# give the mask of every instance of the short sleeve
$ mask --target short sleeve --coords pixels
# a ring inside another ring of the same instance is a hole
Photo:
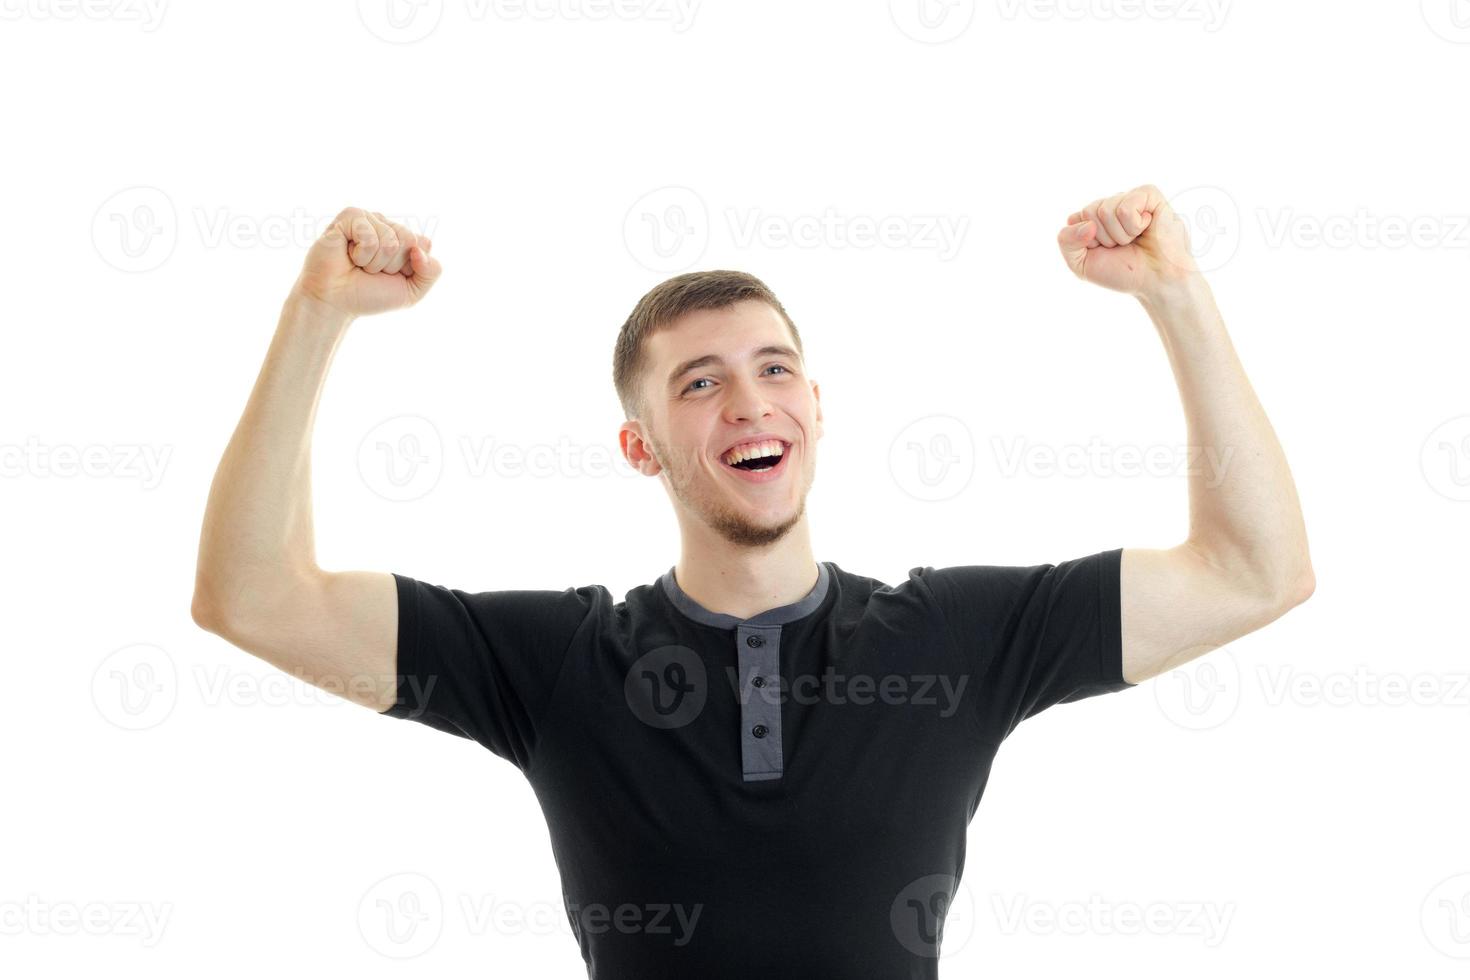
[[[985,735],[999,745],[1022,721],[1054,705],[1132,688],[1122,675],[1120,590],[1121,548],[1056,563],[1031,566],[977,565],[914,569],[909,573],[926,583],[965,662],[974,664],[979,675],[976,701]]]
[[[525,771],[535,748],[538,732],[571,645],[589,619],[599,586],[557,591],[514,590],[473,593],[431,584],[394,572],[398,599],[397,700],[381,714],[414,721],[475,741]]]

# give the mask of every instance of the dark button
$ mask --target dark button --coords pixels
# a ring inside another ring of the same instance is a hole
[[[757,738],[764,738],[768,733],[768,728],[762,724],[757,724],[752,729],[752,734]]]
[[[760,676],[753,677],[752,683],[756,688],[764,687],[766,683],[764,677]]]
[[[763,638],[757,634],[749,634],[746,640],[748,646],[755,648],[762,646],[764,642]]]

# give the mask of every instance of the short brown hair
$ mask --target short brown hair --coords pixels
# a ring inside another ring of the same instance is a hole
[[[614,353],[613,378],[617,395],[627,418],[639,418],[643,413],[641,383],[646,367],[645,340],[653,333],[673,323],[686,313],[702,310],[725,308],[743,300],[755,299],[766,303],[779,313],[789,328],[797,350],[804,357],[801,339],[795,325],[774,293],[759,279],[747,273],[730,270],[710,270],[685,273],[661,282],[642,297],[620,330]]]

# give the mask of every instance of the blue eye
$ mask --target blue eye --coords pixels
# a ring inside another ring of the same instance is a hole
[[[771,364],[764,370],[768,371],[778,368],[785,373],[790,374],[791,372],[786,366],[779,364]],[[695,385],[702,381],[709,381],[712,379],[706,378],[697,378],[686,387],[685,391],[695,390]]]

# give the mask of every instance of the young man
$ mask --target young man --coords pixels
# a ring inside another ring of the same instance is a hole
[[[660,284],[637,304],[615,344],[614,381],[627,416],[619,432],[623,456],[644,475],[662,477],[682,533],[675,565],[617,603],[603,586],[468,593],[393,573],[323,571],[313,557],[308,462],[313,411],[332,355],[354,317],[415,304],[441,274],[430,244],[375,213],[345,210],[311,250],[210,493],[192,611],[198,624],[273,664],[381,712],[472,739],[516,765],[534,788],[548,822],[570,921],[592,978],[936,977],[943,916],[963,870],[966,834],[998,747],[1020,722],[1052,705],[1128,688],[1263,626],[1312,594],[1313,579],[1299,504],[1282,451],[1235,355],[1177,217],[1152,185],[1089,204],[1057,236],[1065,261],[1081,279],[1137,296],[1162,337],[1183,399],[1191,445],[1230,451],[1225,474],[1191,475],[1189,537],[1171,550],[1115,549],[1053,565],[916,567],[895,587],[813,558],[805,506],[823,426],[818,385],[807,377],[799,333],[774,295],[754,276],[727,271],[689,273]]]

